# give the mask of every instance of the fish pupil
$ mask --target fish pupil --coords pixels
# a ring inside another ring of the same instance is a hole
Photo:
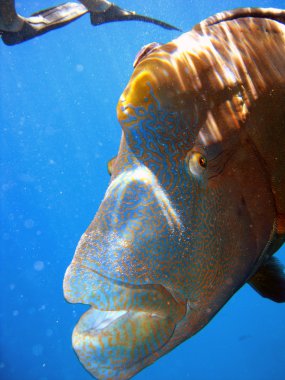
[[[206,168],[207,166],[207,162],[205,157],[201,156],[199,159],[199,163],[201,167]]]

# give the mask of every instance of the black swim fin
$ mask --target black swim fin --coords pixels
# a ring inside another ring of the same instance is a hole
[[[3,42],[7,45],[14,45],[26,41],[55,29],[62,27],[71,22],[77,19],[87,13],[89,12],[84,5],[77,3],[67,3],[53,7],[37,12],[33,14],[28,18],[20,17],[24,22],[23,26],[20,30],[15,32],[7,31],[1,31],[2,37]]]
[[[152,23],[167,29],[175,30],[179,30],[178,28],[159,20],[142,15],[138,15],[134,12],[122,9],[114,4],[102,0],[102,4],[110,4],[106,10],[100,10],[100,3],[97,2],[94,6],[99,8],[98,10],[90,9],[84,4],[72,2],[66,3],[37,12],[26,18],[18,15],[15,11],[14,2],[12,1],[9,6],[5,6],[5,14],[9,15],[8,10],[15,20],[17,18],[23,25],[21,29],[13,31],[9,30],[0,30],[0,34],[4,43],[8,45],[14,45],[26,41],[55,29],[62,27],[87,13],[90,13],[91,21],[92,25],[98,25],[109,22],[134,20]],[[6,21],[10,21],[4,19],[2,23],[4,26]]]
[[[155,24],[169,30],[175,30],[180,31],[180,29],[174,26],[159,20],[149,17],[137,14],[135,12],[126,10],[121,8],[114,4],[111,4],[109,8],[103,12],[90,12],[91,21],[92,25],[99,25],[105,23],[116,21],[141,21]]]

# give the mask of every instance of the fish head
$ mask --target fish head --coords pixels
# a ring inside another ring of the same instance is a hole
[[[69,302],[89,304],[91,308],[82,316],[73,333],[73,346],[84,367],[98,379],[127,379],[200,330],[247,280],[256,269],[272,233],[275,214],[275,206],[271,183],[264,170],[264,165],[254,138],[246,132],[247,115],[260,115],[264,100],[257,100],[249,113],[251,91],[229,64],[213,65],[213,58],[208,58],[213,46],[196,33],[182,35],[180,40],[158,47],[142,57],[118,103],[117,112],[122,129],[122,137],[119,152],[113,166],[111,181],[95,218],[80,240],[73,260],[66,273],[64,284],[65,297]],[[276,106],[276,119],[281,118],[282,111]],[[272,107],[277,103],[272,99]],[[269,117],[264,122],[271,122]]]

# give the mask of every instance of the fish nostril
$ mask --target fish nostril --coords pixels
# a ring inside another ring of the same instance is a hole
[[[142,47],[138,53],[137,54],[134,61],[133,66],[134,68],[146,57],[153,51],[157,48],[161,46],[162,45],[156,42],[152,42]]]

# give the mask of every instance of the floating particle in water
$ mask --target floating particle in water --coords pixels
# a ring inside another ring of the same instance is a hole
[[[11,189],[12,187],[13,186],[9,183],[5,183],[7,184],[3,184],[1,187],[2,191],[5,192]]]
[[[10,221],[14,221],[15,219],[15,215],[12,213],[11,212],[8,216],[8,220]]]
[[[239,341],[244,341],[249,339],[253,337],[252,336],[248,334],[244,334],[246,335],[242,335],[239,337]]]
[[[20,126],[24,126],[26,121],[26,118],[22,116],[21,118],[20,116],[19,124]]]
[[[18,316],[19,315],[19,311],[18,310],[14,310],[12,314],[14,317]]]
[[[34,266],[33,264],[35,270],[38,271],[42,271],[44,269],[44,265],[45,266],[43,261],[38,261],[34,262]]]
[[[84,70],[84,66],[81,64],[77,64],[76,67],[76,71],[79,72],[83,72]]]
[[[49,337],[53,335],[53,330],[51,329],[47,329],[46,332],[46,336]]]
[[[36,309],[33,307],[32,307],[28,309],[28,313],[31,315],[35,313]]]
[[[10,239],[10,237],[9,233],[3,233],[2,238],[2,239],[6,241]]]
[[[24,182],[29,183],[33,183],[35,181],[34,176],[33,178],[30,174],[24,173],[23,173],[19,175],[19,179]]]
[[[34,227],[35,223],[32,219],[28,219],[24,221],[24,224],[25,228],[30,229]]]
[[[4,362],[0,362],[0,369],[6,368],[5,367],[5,363]]]
[[[32,347],[32,351],[34,356],[38,356],[42,355],[43,351],[43,346],[41,344],[37,344]]]
[[[12,282],[9,286],[9,288],[11,291],[15,289],[16,285],[13,283]]]

